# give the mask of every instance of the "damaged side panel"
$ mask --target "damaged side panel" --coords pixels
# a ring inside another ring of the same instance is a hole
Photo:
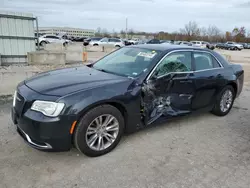
[[[190,84],[186,85],[180,85],[179,80],[175,81],[175,80],[162,80],[158,81],[150,81],[144,84],[142,88],[142,103],[141,101],[142,109],[142,115],[144,118],[144,124],[150,124],[157,120],[161,118],[165,118],[190,113],[191,109],[191,104],[193,95],[193,91],[189,89],[191,88]],[[189,87],[187,89],[184,87]]]

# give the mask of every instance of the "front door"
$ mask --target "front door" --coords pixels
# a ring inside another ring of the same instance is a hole
[[[164,119],[168,117],[176,116],[189,113],[191,110],[192,104],[192,100],[195,93],[194,82],[194,76],[193,69],[191,61],[192,57],[192,52],[188,51],[177,51],[179,52],[174,52],[168,55],[164,58],[161,61],[153,71],[149,77],[144,84],[142,90],[142,109],[146,125],[147,124],[151,124],[157,120]]]

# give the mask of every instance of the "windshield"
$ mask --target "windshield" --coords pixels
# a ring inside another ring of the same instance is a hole
[[[142,73],[142,72],[146,72],[153,61],[161,52],[162,51],[150,50],[152,49],[134,48],[125,47],[116,51],[101,59],[94,64],[93,68],[97,69],[101,71],[107,72],[123,76],[134,77],[135,77]]]

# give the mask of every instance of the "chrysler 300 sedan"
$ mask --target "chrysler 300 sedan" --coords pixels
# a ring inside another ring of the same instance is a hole
[[[81,152],[89,156],[98,156],[108,153],[116,147],[124,132],[132,132],[144,127],[161,122],[170,118],[191,113],[196,111],[207,110],[218,116],[224,116],[229,113],[236,97],[240,95],[243,86],[244,72],[240,65],[230,63],[216,52],[205,49],[185,46],[158,44],[147,44],[120,48],[92,64],[73,68],[68,68],[44,72],[22,82],[17,86],[14,96],[12,112],[12,118],[18,132],[29,145],[37,149],[47,151],[66,151],[74,146]]]

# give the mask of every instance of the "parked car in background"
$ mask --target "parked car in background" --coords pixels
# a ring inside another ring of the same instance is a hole
[[[162,123],[170,118],[186,115],[198,111],[207,111],[219,116],[225,116],[230,112],[235,100],[242,91],[244,76],[244,71],[240,64],[232,64],[216,52],[204,49],[182,46],[145,44],[133,46],[123,47],[102,58],[95,63],[85,66],[55,70],[39,74],[22,82],[18,85],[14,94],[13,105],[11,112],[13,121],[21,137],[32,147],[45,151],[66,151],[71,149],[73,145],[81,152],[92,157],[103,155],[113,150],[118,144],[124,132],[133,132],[141,128],[161,122]]]
[[[169,40],[160,40],[160,43],[171,43],[171,41]]]
[[[246,49],[250,49],[250,43],[247,43],[246,48]]]
[[[124,44],[123,40],[115,38],[104,38],[98,41],[90,41],[89,45],[94,46],[103,46],[118,47],[122,47],[126,45]]]
[[[160,44],[161,43],[160,40],[156,39],[151,39],[147,41],[146,44]]]
[[[83,41],[88,38],[84,37],[75,37],[73,40],[73,41],[78,42],[85,42]]]
[[[242,45],[244,49],[247,49],[248,44],[246,43],[237,43],[241,45]]]
[[[217,43],[215,46],[216,48],[221,49],[228,49],[228,46],[224,43]]]
[[[179,45],[190,46],[194,45],[190,42],[184,41],[183,41],[179,43]]]
[[[104,37],[94,37],[90,38],[84,39],[83,44],[85,46],[89,45],[90,41],[94,42],[95,41],[99,41]]]
[[[203,45],[207,46],[205,47],[211,50],[214,50],[215,49],[215,45],[205,41],[202,41],[202,45]]]
[[[202,48],[206,48],[206,45],[201,42],[203,41],[190,41],[193,45],[193,46]]]
[[[148,39],[141,39],[143,40],[139,40],[138,43],[139,44],[145,44],[150,40]]]
[[[202,41],[189,41],[194,45],[192,46],[203,48],[207,48],[213,50],[215,49],[215,46],[209,43],[210,42]]]
[[[227,49],[232,50],[242,50],[243,49],[243,45],[241,44],[239,44],[235,42],[227,42],[225,43],[227,48]]]
[[[44,36],[40,36],[39,39],[39,45],[44,46],[49,43],[60,43],[64,45],[64,46],[70,43],[72,43],[72,41],[67,39],[63,39],[62,37],[54,35],[42,35]]]
[[[128,42],[132,45],[139,44],[137,43],[141,40],[137,38],[133,38],[135,39],[129,39]]]
[[[122,39],[125,45],[125,46],[132,45],[134,45],[130,42],[128,41],[130,40],[125,39]]]

